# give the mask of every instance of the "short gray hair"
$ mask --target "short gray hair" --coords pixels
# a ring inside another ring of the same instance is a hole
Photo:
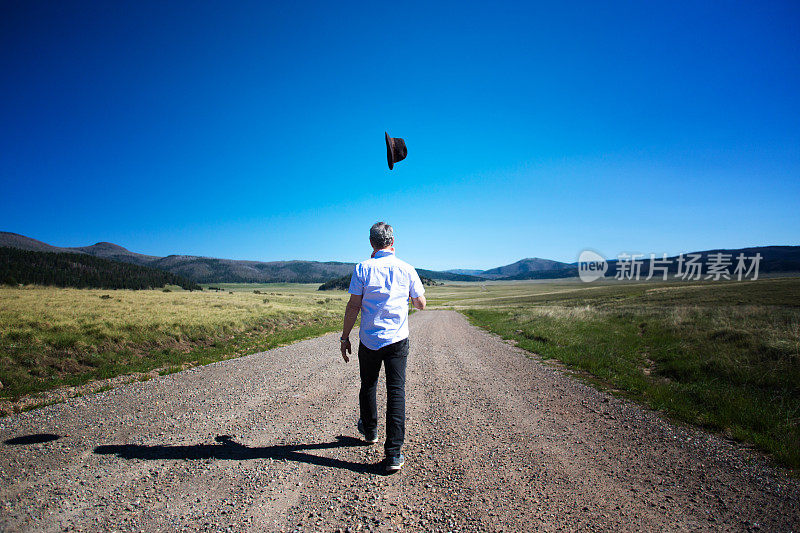
[[[384,222],[377,222],[370,228],[370,242],[375,249],[382,249],[391,246],[393,242],[393,230],[392,226]]]

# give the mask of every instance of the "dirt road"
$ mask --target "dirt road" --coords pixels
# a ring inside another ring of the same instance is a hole
[[[161,530],[262,531],[410,530],[414,531],[647,530],[800,530],[800,487],[756,455],[715,436],[671,424],[652,413],[599,392],[470,325],[456,312],[428,311],[411,317],[411,351],[408,371],[406,464],[403,472],[390,476],[379,475],[382,445],[364,446],[356,439],[357,361],[341,362],[335,333],[270,351],[166,376],[0,420],[0,531],[157,531]]]

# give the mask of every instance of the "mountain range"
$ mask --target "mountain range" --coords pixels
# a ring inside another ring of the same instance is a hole
[[[165,257],[151,256],[132,252],[121,246],[107,242],[100,242],[90,246],[65,248],[52,245],[14,233],[0,232],[0,246],[10,247],[34,251],[85,254],[106,259],[156,268],[186,277],[198,283],[253,282],[322,282],[351,273],[354,263],[302,261],[286,261],[264,262],[213,258],[183,255],[170,255]]]
[[[63,287],[113,289],[149,289],[164,288],[168,285],[177,285],[187,290],[202,290],[201,286],[195,282],[174,273],[147,266],[101,258],[84,253],[72,253],[25,250],[11,247],[0,247],[0,285],[37,285]]]
[[[16,233],[0,232],[0,246],[33,251],[84,254],[120,262],[152,267],[187,278],[198,283],[267,282],[288,282],[323,283],[352,273],[354,263],[330,261],[326,262],[297,260],[264,262],[215,258],[185,255],[153,256],[136,253],[116,244],[103,242],[81,247],[57,247]],[[486,270],[466,269],[456,269],[444,271],[416,269],[420,276],[436,280],[461,281],[512,280],[567,278],[577,276],[577,264],[538,258],[526,258],[514,263]],[[761,252],[762,258],[759,272],[800,272],[800,246],[769,246],[728,250],[712,250],[699,252],[705,261],[709,254],[720,252],[730,254],[734,257],[741,252],[749,256]],[[616,260],[609,262],[608,277],[616,272]]]

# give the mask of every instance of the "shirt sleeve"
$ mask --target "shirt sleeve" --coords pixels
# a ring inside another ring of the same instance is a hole
[[[350,294],[359,295],[363,295],[363,281],[359,275],[359,265],[357,264],[354,268],[351,279],[348,291]]]
[[[425,293],[424,287],[418,274],[413,267],[410,272],[411,276],[410,288],[409,293],[412,298],[417,298],[421,296]]]

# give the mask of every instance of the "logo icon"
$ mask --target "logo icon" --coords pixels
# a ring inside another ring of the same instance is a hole
[[[584,282],[591,282],[604,277],[608,269],[608,264],[602,256],[591,250],[585,250],[580,253],[578,261],[578,271],[580,279]]]

